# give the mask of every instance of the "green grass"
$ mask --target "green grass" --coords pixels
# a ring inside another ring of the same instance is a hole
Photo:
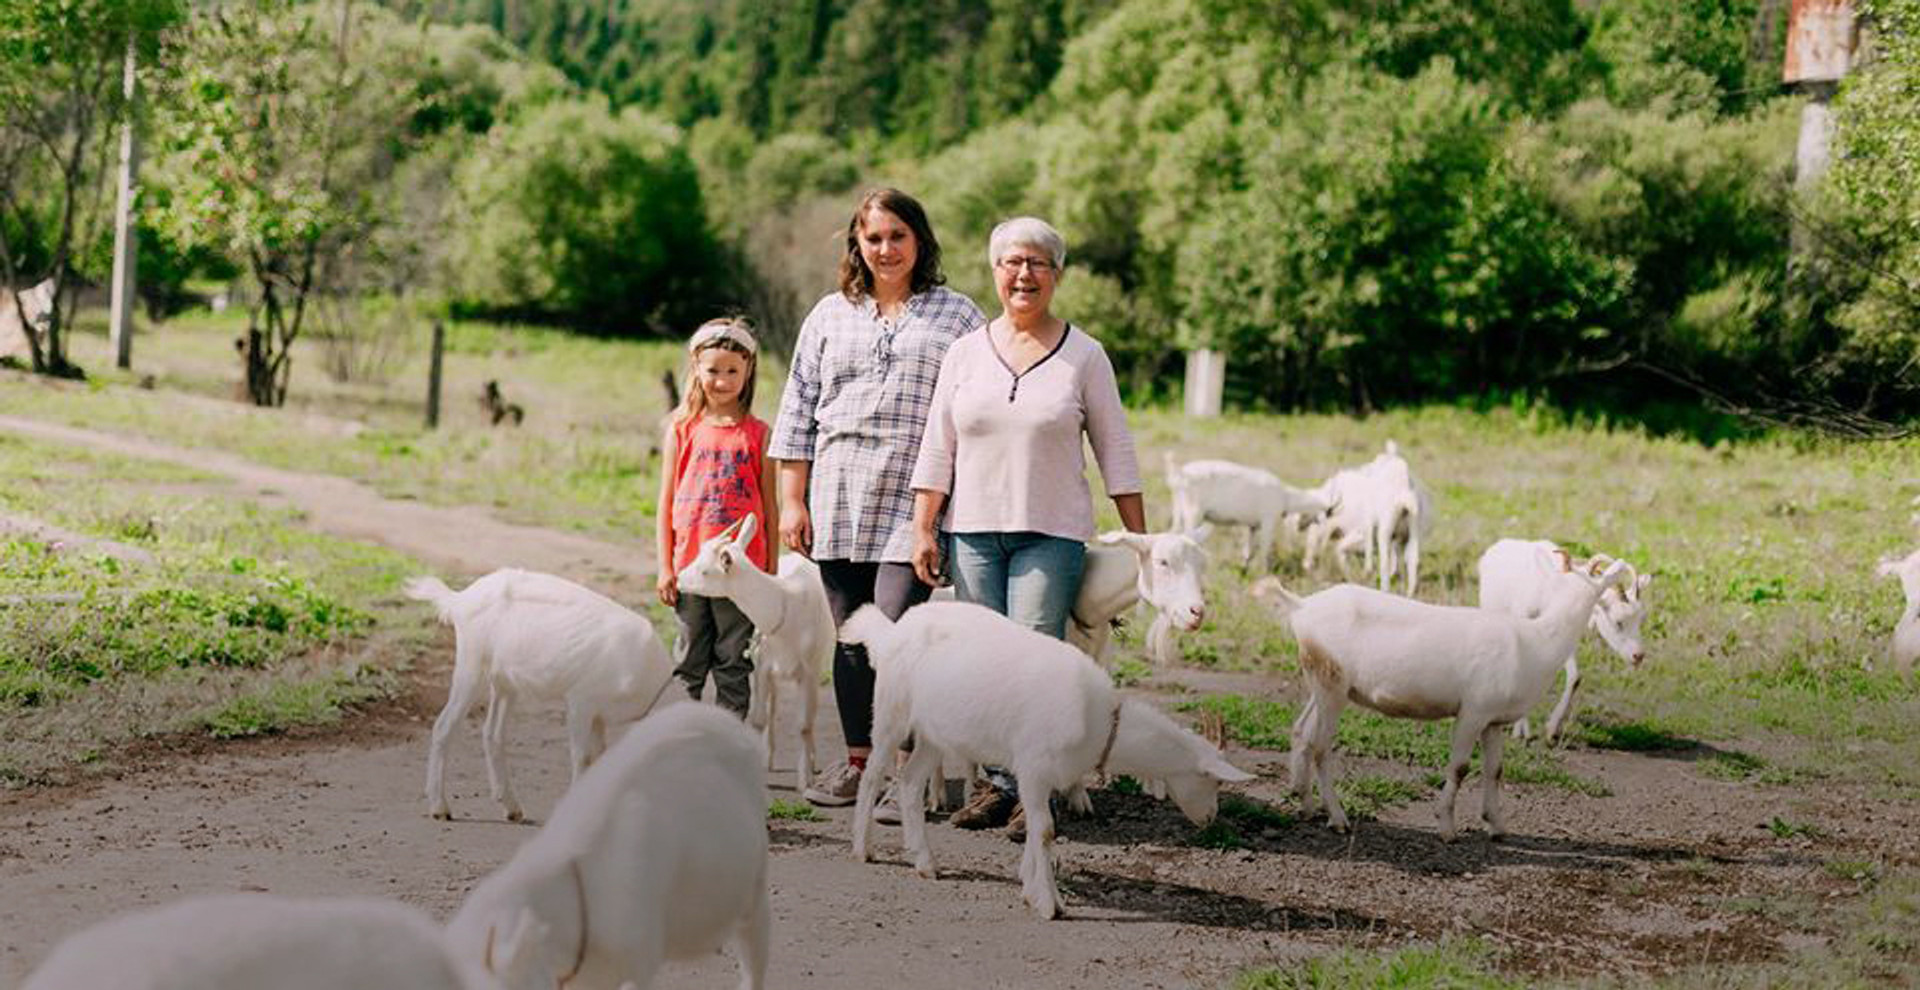
[[[399,581],[418,566],[389,551],[311,533],[291,512],[263,507],[192,470],[6,436],[0,438],[0,513],[67,532],[55,544],[42,535],[0,535],[0,781],[17,784],[59,775],[61,768],[93,763],[125,739],[169,731],[208,731],[221,736],[254,734],[336,719],[345,709],[391,688],[389,680],[351,671],[350,647],[390,626],[419,624],[419,617],[396,602]],[[291,660],[328,654],[330,665],[288,665]]]
[[[1698,771],[1709,778],[1731,781],[1744,781],[1758,778],[1768,767],[1767,761],[1757,756],[1736,751],[1723,751],[1712,755],[1698,764]]]
[[[96,384],[61,387],[0,381],[0,411],[150,437],[180,445],[232,451],[269,466],[352,477],[388,495],[439,504],[488,506],[510,519],[644,542],[652,528],[658,468],[659,419],[666,410],[658,380],[664,370],[679,369],[684,354],[678,341],[635,342],[592,339],[549,329],[455,322],[450,326],[439,430],[424,429],[428,320],[419,321],[386,382],[333,382],[322,373],[322,348],[315,339],[296,343],[288,409],[260,410],[230,401],[238,369],[230,342],[243,326],[232,315],[193,312],[142,335],[134,373],[114,371],[100,318],[90,313],[72,339],[74,357],[96,377]],[[476,399],[486,380],[499,381],[507,398],[527,408],[527,422],[518,428],[492,428]],[[785,368],[771,358],[760,373],[758,413],[771,420]],[[129,387],[141,375],[154,376],[154,390]]]
[[[1777,838],[1820,838],[1824,831],[1818,826],[1811,823],[1791,821],[1775,815],[1766,824],[1768,831]]]
[[[316,677],[268,683],[222,703],[194,717],[191,723],[218,740],[280,733],[296,727],[335,724],[355,706],[387,695],[392,690],[391,673],[370,668],[356,668],[330,672]]]
[[[1693,745],[1691,741],[1642,722],[1610,723],[1587,722],[1576,727],[1576,732],[1581,741],[1589,747],[1630,752],[1653,752],[1686,750]]]
[[[1285,968],[1264,968],[1242,974],[1231,983],[1232,990],[1510,990],[1518,990],[1531,984],[1499,976],[1495,951],[1482,940],[1455,938],[1432,945],[1413,946],[1384,954],[1347,950]]]
[[[1377,818],[1381,812],[1409,804],[1424,797],[1439,785],[1431,780],[1421,784],[1384,776],[1358,774],[1346,776],[1336,782],[1335,788],[1340,798],[1342,808],[1355,819],[1364,820]]]
[[[1250,844],[1247,835],[1289,827],[1297,820],[1293,815],[1267,803],[1231,793],[1225,793],[1220,796],[1217,815],[1213,821],[1196,831],[1188,840],[1190,845],[1206,848],[1226,850],[1246,848]]]
[[[768,808],[767,816],[769,821],[800,821],[807,822],[823,820],[822,816],[813,805],[803,800],[776,798],[771,801]]]

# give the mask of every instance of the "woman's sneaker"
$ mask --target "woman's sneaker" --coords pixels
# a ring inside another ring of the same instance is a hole
[[[896,826],[902,824],[901,811],[897,798],[898,791],[896,782],[889,782],[883,794],[873,808],[872,817],[875,822],[884,825]]]
[[[862,770],[844,762],[835,765],[821,772],[803,793],[804,798],[815,805],[837,807],[853,804],[857,797]]]
[[[970,829],[996,828],[1005,824],[1018,802],[1013,796],[983,782],[976,784],[968,802],[949,817],[949,823],[959,828]]]

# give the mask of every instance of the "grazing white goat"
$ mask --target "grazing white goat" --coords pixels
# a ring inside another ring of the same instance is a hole
[[[1334,791],[1327,760],[1341,711],[1350,699],[1389,716],[1427,720],[1455,718],[1449,765],[1440,803],[1439,826],[1445,839],[1455,837],[1454,800],[1478,738],[1483,758],[1483,812],[1493,835],[1505,834],[1499,787],[1504,730],[1540,698],[1585,627],[1600,594],[1623,578],[1627,565],[1615,561],[1599,576],[1569,569],[1570,560],[1562,553],[1540,614],[1532,619],[1483,608],[1433,605],[1352,584],[1337,585],[1302,599],[1273,582],[1273,608],[1288,621],[1298,642],[1308,698],[1292,729],[1291,780],[1305,811],[1312,811],[1311,786],[1316,779],[1333,828],[1344,832],[1349,823]]]
[[[1172,504],[1172,531],[1191,532],[1206,523],[1247,527],[1243,543],[1243,566],[1269,570],[1275,535],[1284,517],[1317,518],[1327,513],[1331,503],[1319,492],[1291,487],[1268,471],[1224,460],[1194,460],[1180,466],[1171,452],[1163,454]]]
[[[1478,561],[1479,606],[1525,616],[1537,615],[1546,606],[1547,584],[1555,570],[1552,556],[1562,549],[1550,541],[1501,539],[1487,549]],[[1593,610],[1589,625],[1617,655],[1636,668],[1646,659],[1640,630],[1650,608],[1646,594],[1652,576],[1636,573],[1629,564],[1627,576],[1619,586],[1605,589]],[[1565,659],[1565,687],[1547,722],[1544,733],[1548,742],[1556,741],[1570,716],[1575,694],[1581,682],[1577,646]],[[1514,736],[1524,739],[1531,738],[1528,719],[1523,717],[1513,724]],[[1598,555],[1591,561],[1574,561],[1572,566],[1589,568],[1613,559]]]
[[[1902,558],[1889,557],[1878,562],[1877,573],[1883,577],[1896,576],[1901,583],[1906,602],[1904,611],[1896,627],[1889,649],[1889,659],[1902,672],[1911,672],[1920,656],[1920,549]]]
[[[1414,476],[1394,441],[1388,440],[1382,453],[1361,468],[1341,470],[1314,492],[1333,506],[1327,515],[1309,526],[1303,567],[1311,570],[1319,552],[1331,544],[1343,574],[1348,573],[1348,558],[1355,549],[1362,551],[1364,570],[1373,571],[1377,557],[1379,588],[1387,591],[1393,576],[1404,564],[1408,597],[1416,591],[1422,541],[1431,529],[1433,514],[1432,495]]]
[[[647,715],[672,685],[672,664],[665,648],[647,618],[586,588],[556,576],[508,568],[495,571],[456,593],[431,576],[412,579],[404,588],[407,596],[434,604],[441,621],[456,627],[455,664],[447,703],[434,723],[429,749],[426,790],[429,815],[450,818],[444,778],[445,755],[451,733],[486,688],[490,695],[482,738],[492,795],[504,807],[508,820],[520,821],[524,813],[511,788],[505,757],[505,727],[512,704],[518,699],[565,700],[572,775],[576,779],[606,747],[610,733]]]
[[[873,741],[876,754],[892,753],[911,735],[916,745],[903,770],[902,794],[922,793],[945,754],[975,763],[1008,766],[1017,780],[1028,825],[1021,867],[1023,898],[1043,920],[1062,912],[1050,854],[1054,831],[1049,795],[1074,789],[1089,772],[1108,771],[1163,781],[1184,815],[1202,825],[1216,814],[1219,784],[1253,779],[1225,761],[1217,749],[1152,707],[1120,698],[1107,675],[1087,656],[1067,644],[1024,627],[983,606],[957,602],[931,602],[908,610],[896,624],[875,606],[862,607],[841,628],[844,641],[865,644],[877,672]],[[862,862],[868,860],[871,812],[889,761],[875,757],[863,776],[854,818],[854,853]],[[901,803],[904,840],[920,875],[931,877],[936,873],[926,838],[924,806],[914,800]]]
[[[190,898],[112,918],[65,938],[26,982],[21,990],[339,990],[343,988],[408,988],[412,990],[498,990],[499,985],[480,968],[451,955],[440,927],[422,912],[394,902],[368,898],[293,898],[260,893]]]
[[[1067,641],[1100,662],[1105,663],[1114,621],[1140,601],[1145,601],[1157,611],[1146,638],[1148,654],[1158,663],[1171,664],[1177,657],[1173,637],[1174,630],[1195,631],[1205,617],[1205,597],[1202,583],[1207,553],[1195,538],[1179,532],[1152,534],[1111,532],[1100,535],[1088,548],[1082,581],[1068,624]]]
[[[777,576],[768,574],[752,563],[746,552],[758,523],[748,514],[740,522],[704,542],[695,558],[678,574],[679,589],[697,594],[731,599],[755,626],[754,669],[748,722],[762,731],[769,771],[773,768],[774,750],[772,731],[777,715],[779,681],[793,683],[799,691],[802,708],[800,728],[801,751],[796,769],[796,791],[804,790],[811,780],[815,761],[815,726],[821,669],[830,669],[836,641],[835,626],[817,564],[797,554],[780,555]]]
[[[630,730],[568,790],[546,825],[505,864],[476,887],[447,927],[447,942],[462,959],[479,962],[512,990],[611,990],[629,984],[645,990],[663,961],[699,957],[730,943],[744,990],[762,988],[768,963],[769,935],[767,800],[759,739],[729,711],[678,699]]]

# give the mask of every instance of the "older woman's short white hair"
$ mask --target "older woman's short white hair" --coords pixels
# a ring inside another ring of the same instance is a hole
[[[989,243],[989,264],[995,266],[1008,250],[1016,246],[1036,248],[1046,253],[1057,271],[1064,266],[1066,251],[1065,239],[1056,229],[1043,220],[1033,217],[1018,217],[1001,223],[992,230]]]

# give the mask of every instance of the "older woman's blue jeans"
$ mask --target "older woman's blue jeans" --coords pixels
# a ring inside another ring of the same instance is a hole
[[[1058,639],[1065,639],[1065,625],[1080,587],[1085,565],[1085,545],[1079,541],[1034,532],[950,534],[947,570],[953,582],[957,598],[987,606],[1020,624]],[[987,780],[1006,795],[1018,796],[1014,777],[1004,767],[983,767]]]
[[[947,568],[959,600],[983,604],[1022,625],[1058,639],[1064,639],[1066,623],[1081,583],[1085,562],[1085,545],[1079,541],[1033,532],[1006,533],[951,533]]]

